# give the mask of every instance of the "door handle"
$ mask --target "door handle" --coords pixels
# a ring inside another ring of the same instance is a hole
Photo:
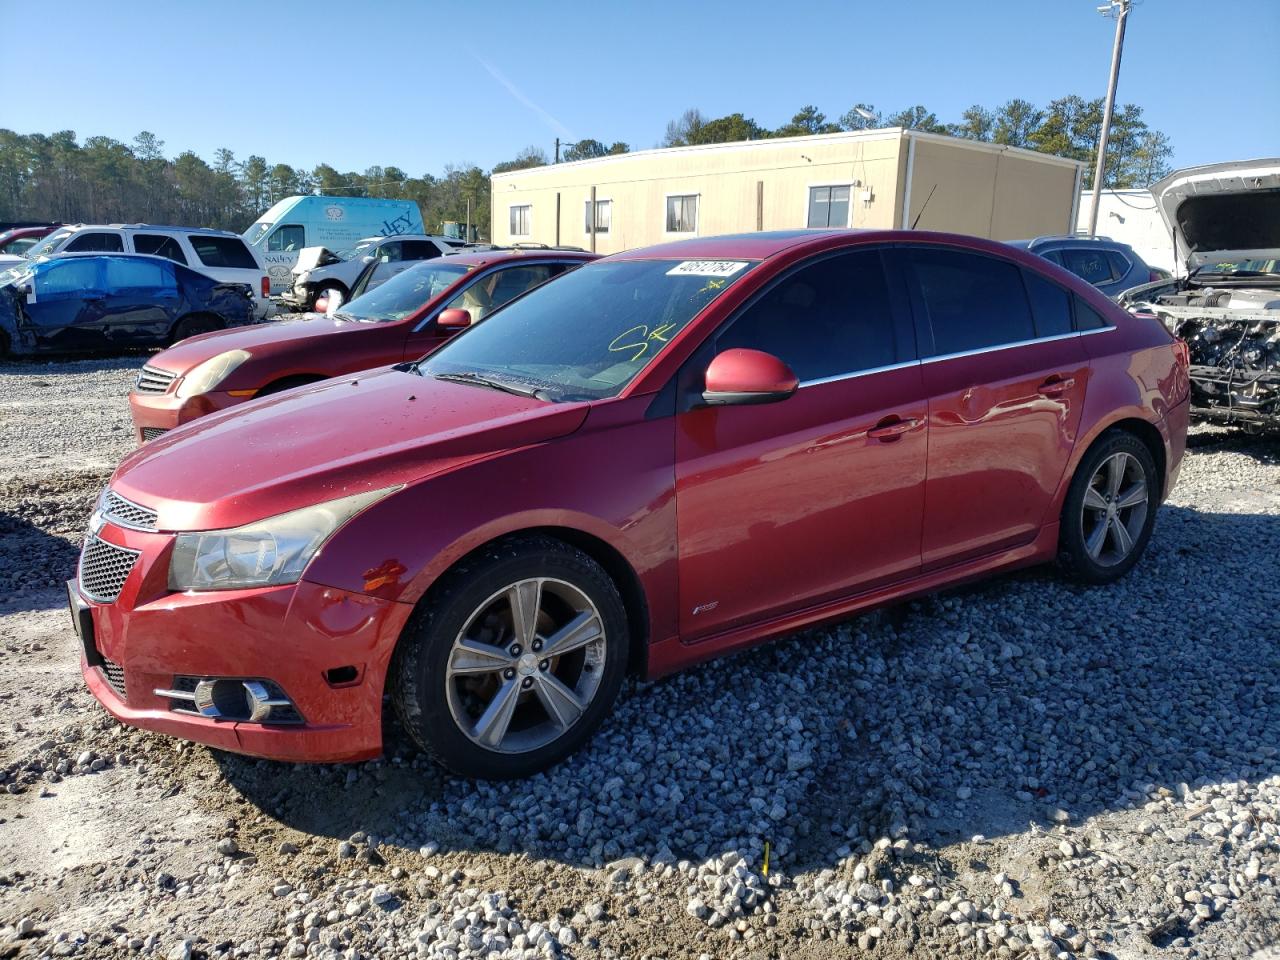
[[[1041,395],[1047,397],[1055,397],[1060,396],[1072,388],[1075,382],[1074,379],[1069,377],[1065,378],[1053,377],[1043,383],[1037,388],[1037,392]]]
[[[875,427],[869,430],[867,434],[868,438],[888,442],[896,441],[904,434],[914,429],[920,422],[914,419],[893,419],[887,421],[883,421]]]

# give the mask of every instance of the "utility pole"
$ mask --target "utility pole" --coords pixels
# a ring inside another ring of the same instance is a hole
[[[560,138],[556,137],[555,140],[554,159],[554,163],[558,164],[560,160]]]
[[[1105,172],[1106,152],[1113,113],[1127,20],[1132,0],[1112,0],[1097,8],[1099,13],[1108,16],[1116,14],[1116,28],[1108,89],[1099,140],[1093,184],[1093,195],[1089,223],[1089,237],[1095,236]]]

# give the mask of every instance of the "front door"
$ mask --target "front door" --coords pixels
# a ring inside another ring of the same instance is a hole
[[[900,299],[893,295],[879,250],[861,250],[825,256],[795,269],[763,292],[704,347],[687,366],[685,395],[696,395],[707,360],[727,348],[744,347],[770,352],[788,364],[802,382],[794,396],[770,405],[709,407],[695,405],[676,415],[676,481],[681,635],[687,641],[701,639],[740,625],[910,577],[919,570],[927,443],[926,408],[913,336]]]
[[[933,344],[921,367],[929,404],[929,450],[922,560],[925,571],[1030,542],[1050,518],[1047,514],[1073,447],[1089,371],[1088,358],[1072,329],[1068,294],[1052,283],[1012,263],[994,257],[942,248],[919,248],[912,251],[917,307],[924,315]],[[1032,313],[1029,289],[1037,306]]]
[[[105,296],[101,275],[101,257],[77,257],[38,264],[31,282],[32,292],[23,305],[25,317],[42,349],[58,352],[100,348],[104,341],[103,313],[102,308]]]

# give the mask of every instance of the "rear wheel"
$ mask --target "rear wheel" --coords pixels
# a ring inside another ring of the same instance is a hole
[[[1060,564],[1071,576],[1088,583],[1101,584],[1113,582],[1129,571],[1141,557],[1151,536],[1159,497],[1159,487],[1154,459],[1145,444],[1131,434],[1118,431],[1104,436],[1086,453],[1073,478],[1063,509],[1060,531]]]
[[[628,631],[623,601],[608,574],[589,555],[548,537],[523,537],[495,543],[462,563],[418,613],[402,637],[392,680],[392,698],[400,718],[414,740],[446,768],[464,776],[492,779],[524,777],[553,765],[580,747],[606,716],[621,685],[627,661]]]
[[[194,314],[183,318],[176,323],[172,331],[171,344],[178,342],[197,335],[222,329],[225,325],[221,318],[210,314]]]

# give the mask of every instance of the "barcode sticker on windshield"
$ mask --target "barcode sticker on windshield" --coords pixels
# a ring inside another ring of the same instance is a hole
[[[732,276],[747,266],[745,261],[691,260],[682,262],[668,271],[667,275],[678,276],[685,275],[690,276],[723,277]]]

